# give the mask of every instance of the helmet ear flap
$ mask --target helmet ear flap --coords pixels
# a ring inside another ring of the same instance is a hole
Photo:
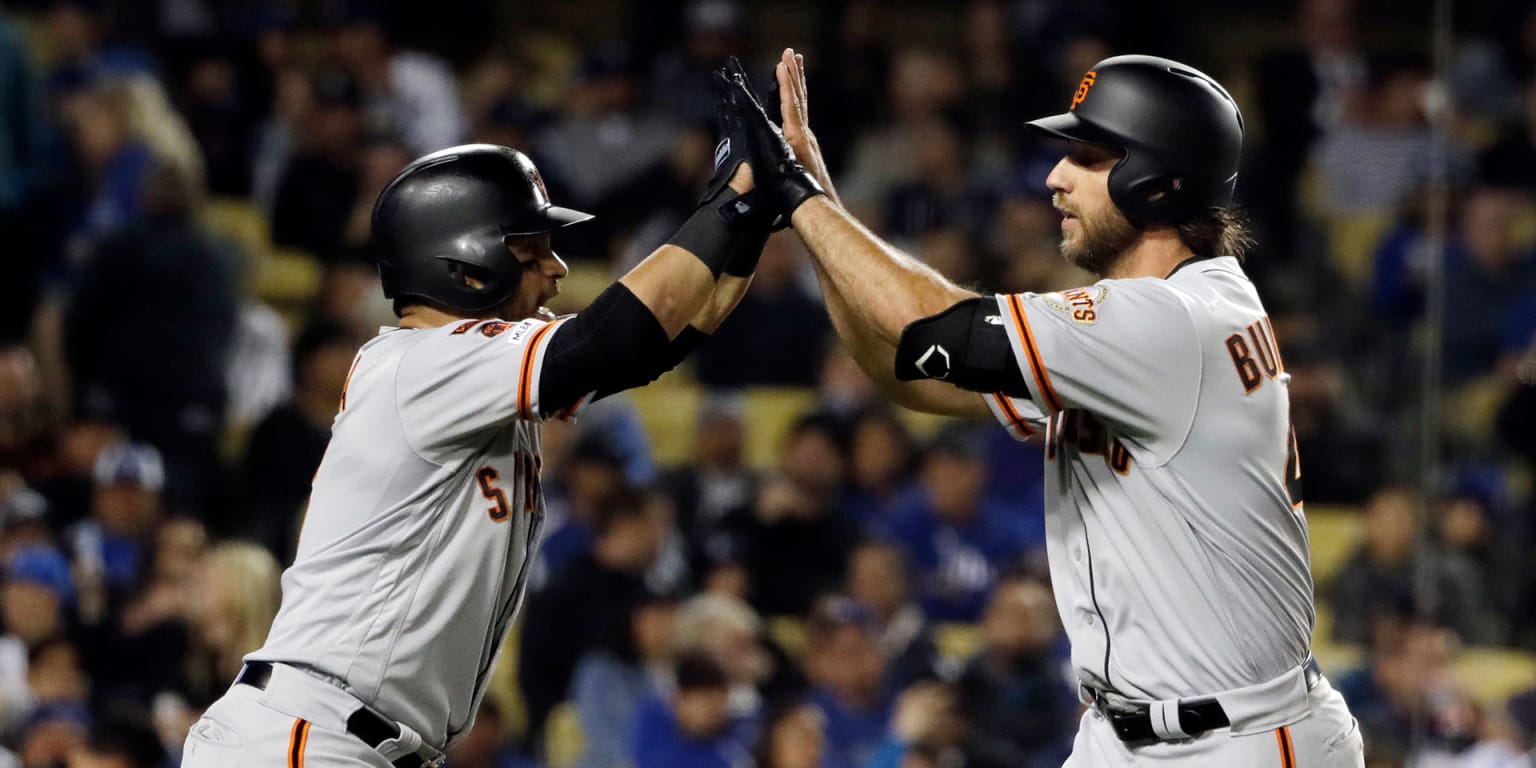
[[[1170,175],[1165,169],[1132,148],[1128,148],[1126,158],[1111,171],[1108,183],[1111,198],[1129,220],[1138,225],[1175,223],[1197,213],[1200,201],[1205,195],[1192,180],[1180,175]]]

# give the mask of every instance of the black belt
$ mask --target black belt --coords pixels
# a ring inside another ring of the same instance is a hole
[[[399,725],[361,706],[349,716],[345,726],[347,731],[375,750],[381,743],[398,737],[401,733]],[[270,681],[272,673],[272,664],[265,662],[247,662],[237,676],[235,683],[247,685],[264,691]],[[395,760],[392,764],[397,768],[430,768],[434,765],[433,761],[424,758],[417,754],[407,754]]]
[[[1108,719],[1117,736],[1126,743],[1148,743],[1162,741],[1154,729],[1149,705],[1143,703],[1111,704],[1103,691],[1085,685],[1093,700],[1094,707]],[[1206,696],[1178,700],[1177,709],[1180,729],[1192,738],[1208,731],[1229,726],[1231,720],[1215,697]],[[1306,687],[1309,691],[1323,677],[1320,668],[1314,657],[1309,656],[1303,667]]]

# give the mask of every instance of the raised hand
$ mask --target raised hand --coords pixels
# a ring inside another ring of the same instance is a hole
[[[795,152],[799,160],[814,176],[828,195],[837,200],[828,170],[816,138],[810,127],[809,121],[808,94],[804,66],[804,56],[787,47],[775,67],[779,95],[782,130],[785,140]]]
[[[741,133],[745,141],[755,184],[761,189],[768,190],[773,197],[777,211],[787,219],[799,206],[812,197],[826,193],[817,181],[800,163],[778,126],[769,119],[739,62],[734,59],[715,74],[717,84],[724,84],[724,95],[718,103],[718,108],[740,121]]]

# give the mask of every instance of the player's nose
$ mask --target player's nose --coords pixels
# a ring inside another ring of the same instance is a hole
[[[1054,192],[1067,193],[1071,192],[1070,175],[1070,165],[1068,158],[1064,156],[1058,162],[1047,176],[1046,185]]]
[[[558,254],[550,249],[544,259],[543,270],[546,275],[555,279],[561,279],[567,276],[569,271],[568,266]]]

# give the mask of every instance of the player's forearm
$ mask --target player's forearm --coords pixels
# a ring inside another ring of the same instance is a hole
[[[895,377],[895,345],[883,340],[837,289],[819,263],[813,262],[833,326],[853,359],[871,378],[884,396],[903,407],[922,412],[979,418],[989,415],[985,404],[975,395],[940,382],[928,381],[903,382]]]
[[[887,244],[825,197],[815,197],[796,209],[793,216],[793,226],[826,276],[825,282],[835,289],[878,340],[894,348],[904,328],[913,321],[940,313],[960,301],[977,295],[953,284],[933,269]]]
[[[651,312],[670,338],[674,337],[706,308],[716,287],[716,279],[704,262],[685,249],[665,243],[619,279]]]
[[[689,325],[706,334],[714,333],[744,297],[751,283],[751,276],[741,277],[723,274],[718,280],[713,291],[701,310],[690,320]]]

